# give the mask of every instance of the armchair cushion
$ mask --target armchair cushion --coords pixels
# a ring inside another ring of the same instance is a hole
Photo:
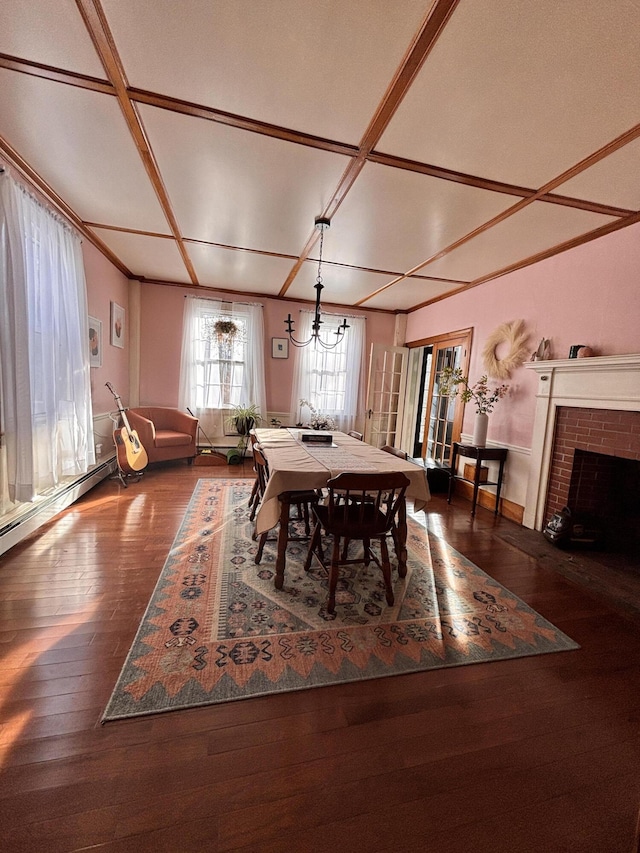
[[[192,459],[197,453],[197,437],[198,419],[171,407],[154,407],[148,406],[129,409],[127,413],[131,428],[136,431],[150,462],[184,458]]]

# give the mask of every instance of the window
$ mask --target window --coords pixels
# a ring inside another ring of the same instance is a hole
[[[349,328],[340,343],[333,349],[326,349],[312,344],[296,350],[297,358],[295,377],[293,387],[292,409],[302,419],[308,418],[309,412],[300,412],[299,399],[309,400],[317,411],[334,418],[338,428],[345,431],[355,428],[357,415],[362,409],[361,395],[362,391],[361,372],[364,361],[365,318],[349,318]],[[343,316],[323,314],[322,338],[329,341],[342,322]],[[310,337],[313,313],[301,310],[300,337],[303,341]]]
[[[234,303],[188,297],[185,312],[181,377],[180,408],[190,409],[203,421],[205,430],[212,429],[216,435],[223,435],[227,426],[225,419],[230,409],[238,405],[256,404],[262,415],[266,417],[266,403],[264,379],[264,343],[262,306]]]
[[[195,340],[196,397],[195,404],[197,408],[228,408],[240,404],[247,357],[247,324],[245,316],[237,315],[232,318],[227,314],[206,310],[201,312],[198,321],[198,334]]]
[[[346,337],[339,344],[335,349],[327,350],[310,346],[308,351],[309,361],[308,367],[310,395],[316,408],[324,413],[331,414],[341,412],[345,410],[347,386],[347,352]],[[330,324],[325,320],[326,326],[330,328]]]

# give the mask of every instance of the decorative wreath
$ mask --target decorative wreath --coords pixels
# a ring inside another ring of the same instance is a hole
[[[525,329],[525,320],[515,320],[508,323],[504,323],[497,327],[487,340],[483,352],[483,362],[488,374],[492,377],[503,379],[510,378],[512,371],[523,363],[528,353],[527,343],[529,336]],[[499,345],[507,343],[510,348],[508,354],[499,360],[496,356],[496,350]]]

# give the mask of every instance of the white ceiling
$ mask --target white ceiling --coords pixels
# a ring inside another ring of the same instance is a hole
[[[433,0],[271,0],[267,3],[241,3],[231,0],[4,0],[0,6],[0,158],[30,177],[126,274],[134,278],[312,300],[318,249],[315,216],[332,219],[324,243],[325,303],[407,311],[640,219],[640,6],[632,0]]]

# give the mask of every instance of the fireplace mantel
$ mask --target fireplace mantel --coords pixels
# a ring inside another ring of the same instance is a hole
[[[556,410],[560,406],[640,411],[640,354],[529,362],[524,364],[525,368],[533,370],[538,374],[538,383],[531,453],[531,462],[523,521],[524,526],[541,531],[544,521],[544,512],[556,418]]]

